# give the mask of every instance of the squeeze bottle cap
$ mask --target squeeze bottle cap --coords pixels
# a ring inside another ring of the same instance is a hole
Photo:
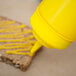
[[[76,40],[76,10],[75,12],[76,5],[76,1],[74,0],[43,0],[37,8],[33,15],[32,14],[30,22],[31,24],[33,29],[33,33],[35,37],[38,41],[37,46],[39,42],[39,45],[42,45],[49,48],[65,49],[66,48],[74,41]]]

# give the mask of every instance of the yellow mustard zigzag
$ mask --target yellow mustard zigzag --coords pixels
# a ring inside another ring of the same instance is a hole
[[[21,31],[23,30],[20,30],[27,27],[27,26],[23,24],[21,25],[16,25],[15,27],[15,21],[0,21],[0,43],[5,43],[1,45],[0,46],[0,51],[2,49],[3,51],[4,49],[9,51],[6,51],[7,54],[13,54],[26,55],[32,56],[33,55],[30,51],[32,47],[36,42],[35,40],[31,40],[35,37],[33,35],[28,35],[28,34],[32,33],[33,32],[29,29]],[[25,37],[23,36],[26,35],[27,35],[29,36]]]

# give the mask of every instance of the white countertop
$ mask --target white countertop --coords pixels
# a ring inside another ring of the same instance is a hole
[[[76,76],[76,43],[73,43],[68,49],[64,50],[59,50],[51,49],[43,48],[43,50],[37,54],[37,55],[34,59],[31,65],[27,71],[25,72],[19,71],[21,70],[15,69],[15,68],[11,66],[0,62],[0,76]],[[30,16],[32,15],[40,1],[41,0],[0,0],[0,15],[3,16],[10,18],[14,20],[19,21],[28,25],[30,25]]]

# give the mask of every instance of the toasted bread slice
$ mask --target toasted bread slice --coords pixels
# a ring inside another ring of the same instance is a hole
[[[0,61],[4,62],[8,64],[10,64],[16,67],[16,68],[20,68],[23,72],[24,71],[27,69],[31,62],[35,54],[33,56],[29,56],[31,55],[29,54],[31,49],[34,45],[36,42],[36,41],[33,35],[32,34],[31,29],[27,26],[26,25],[16,21],[14,21],[4,17],[0,17]],[[8,54],[7,52],[12,52]]]

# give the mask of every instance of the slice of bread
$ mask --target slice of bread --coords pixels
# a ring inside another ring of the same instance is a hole
[[[0,61],[4,62],[8,64],[10,64],[16,67],[16,68],[20,68],[23,72],[24,71],[27,69],[31,62],[34,56],[29,56],[29,54],[25,55],[27,54],[23,55],[23,54],[18,54],[16,53],[15,55],[14,53],[8,54],[5,52],[11,51],[22,50],[18,52],[19,53],[19,52],[24,53],[30,53],[30,51],[33,46],[36,42],[36,41],[33,35],[32,34],[31,29],[27,26],[26,25],[16,21],[11,20],[7,18],[3,17],[0,16]]]

